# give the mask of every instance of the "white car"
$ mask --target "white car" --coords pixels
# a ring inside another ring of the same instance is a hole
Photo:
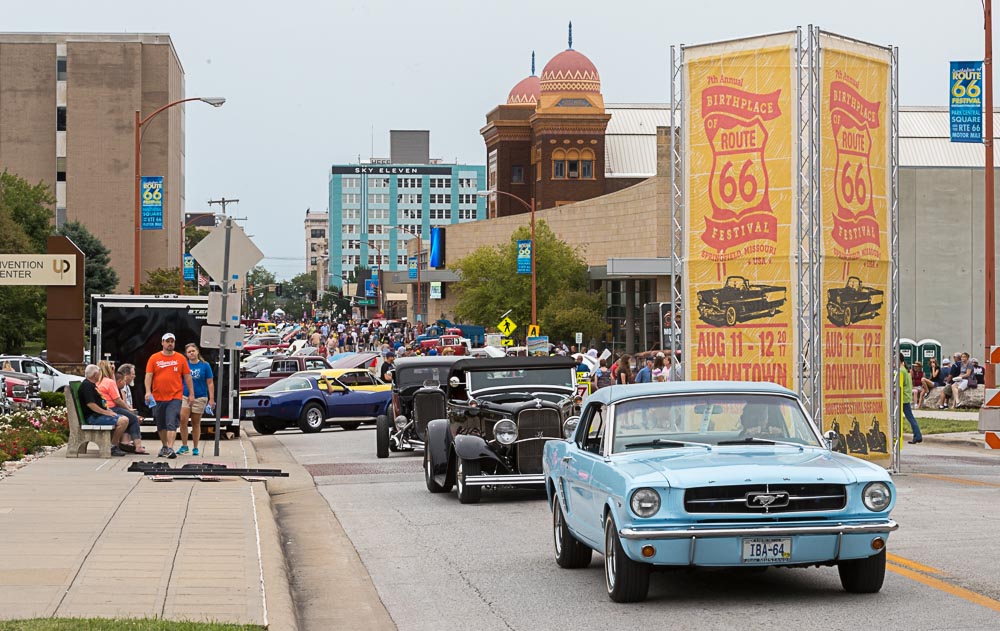
[[[83,381],[83,377],[62,372],[56,369],[46,362],[38,358],[22,355],[5,355],[0,357],[0,366],[4,366],[9,363],[13,371],[38,375],[40,390],[46,392],[60,392],[72,382]]]

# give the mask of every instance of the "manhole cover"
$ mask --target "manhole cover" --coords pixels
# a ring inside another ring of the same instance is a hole
[[[305,465],[306,470],[313,476],[360,475],[414,473],[421,473],[422,465],[418,459],[405,460],[374,463],[326,463]]]

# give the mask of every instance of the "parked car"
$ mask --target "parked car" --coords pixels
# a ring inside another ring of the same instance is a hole
[[[722,288],[699,291],[697,308],[701,319],[708,324],[733,326],[739,322],[756,318],[776,315],[777,310],[786,302],[787,289],[779,286],[752,284],[747,278],[739,276],[729,276]]]
[[[575,360],[567,357],[509,357],[493,359],[464,358],[451,365],[447,388],[446,417],[428,422],[424,458],[425,485],[431,493],[447,492],[456,485],[460,503],[477,503],[480,499],[483,486],[508,485],[541,487],[544,483],[541,458],[544,442],[562,439],[564,422],[572,414],[576,389]]]
[[[358,352],[346,353],[329,362],[332,368],[364,368],[377,375],[382,362],[381,353],[364,351]]]
[[[328,424],[336,424],[347,430],[357,429],[363,422],[374,422],[379,415],[387,414],[391,401],[391,392],[387,389],[376,391],[346,386],[337,379],[320,375],[294,375],[278,381],[253,394],[241,397],[241,420],[251,420],[255,430],[262,434],[270,434],[291,426],[297,426],[305,433],[319,432]]]
[[[7,393],[6,378],[0,374],[0,415],[4,415],[9,414],[12,410],[13,402],[9,397]]]
[[[856,593],[878,592],[884,580],[887,536],[898,527],[889,516],[896,500],[893,482],[883,467],[833,451],[836,433],[821,435],[793,392],[773,384],[738,382],[670,382],[604,388],[588,397],[580,418],[570,418],[568,440],[547,442],[544,451],[544,474],[552,513],[556,563],[563,568],[586,567],[594,550],[604,555],[607,594],[616,602],[638,602],[647,596],[650,572],[655,566],[700,567],[837,566],[844,590]]]
[[[331,367],[326,359],[319,356],[276,356],[270,359],[270,366],[259,368],[254,377],[240,378],[239,384],[240,394],[251,394],[281,379],[302,371],[325,369]]]
[[[10,376],[4,376],[4,386],[7,403],[8,411],[23,409],[33,409],[42,407],[42,401],[40,397],[32,396],[29,383],[21,379]]]
[[[26,373],[10,370],[0,370],[0,375],[24,384],[26,388],[27,398],[41,406],[41,399],[40,394],[41,390],[40,379],[38,375],[34,373]]]
[[[83,381],[83,377],[61,372],[46,362],[38,358],[24,355],[0,355],[0,365],[10,364],[14,372],[37,375],[41,391],[50,392],[62,392],[65,387],[75,381]]]
[[[875,318],[884,304],[884,291],[864,286],[859,277],[850,276],[844,288],[832,288],[828,290],[828,300],[827,305],[828,319],[834,324],[840,326],[848,326],[859,320]]]
[[[392,405],[391,415],[381,416],[377,418],[377,446],[376,453],[378,458],[387,458],[390,452],[423,450],[426,439],[426,431],[429,421],[446,417],[445,392],[451,366],[462,358],[458,356],[428,356],[424,357],[407,357],[396,360],[393,366],[392,385]]]

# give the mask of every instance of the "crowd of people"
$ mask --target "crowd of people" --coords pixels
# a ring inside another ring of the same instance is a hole
[[[938,366],[936,358],[930,358],[930,373],[925,373],[920,362],[914,362],[909,369],[913,386],[912,393],[918,409],[928,404],[942,410],[956,408],[963,391],[974,389],[983,384],[984,378],[984,369],[976,358],[971,358],[968,352],[954,353],[951,358],[945,357]],[[935,401],[928,401],[928,398],[936,388],[943,388]]]

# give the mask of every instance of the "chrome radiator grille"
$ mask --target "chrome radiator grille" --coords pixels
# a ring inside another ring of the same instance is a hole
[[[526,409],[521,411],[517,418],[519,440],[544,437],[555,438],[561,438],[561,419],[558,411],[550,409]],[[517,444],[517,464],[520,474],[533,474],[542,473],[542,459],[545,440],[527,440]]]
[[[418,436],[422,438],[426,435],[426,429],[429,422],[436,419],[446,418],[445,402],[443,393],[439,390],[435,390],[431,391],[419,391],[414,395],[413,404],[413,418]]]
[[[761,484],[714,487],[702,487],[689,489],[685,492],[684,507],[688,513],[771,514],[779,513],[840,510],[846,506],[847,497],[844,485],[832,484],[797,484],[786,483],[765,485]],[[764,496],[763,500],[757,500],[758,496]]]

